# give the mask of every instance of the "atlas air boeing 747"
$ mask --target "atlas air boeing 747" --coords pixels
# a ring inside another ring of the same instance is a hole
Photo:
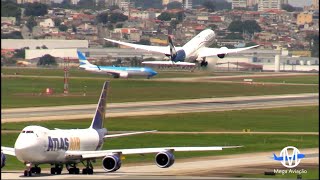
[[[123,78],[127,78],[131,76],[145,76],[148,78],[150,78],[158,74],[157,73],[157,72],[152,69],[148,67],[125,67],[105,66],[101,66],[95,65],[90,63],[83,54],[82,52],[78,51],[77,52],[78,56],[80,65],[79,68],[88,71],[95,73],[112,75],[115,78],[119,78],[119,77]]]
[[[166,168],[172,166],[175,160],[173,152],[186,151],[212,151],[221,150],[225,148],[236,148],[241,146],[225,146],[193,147],[168,147],[146,148],[124,149],[101,150],[105,139],[154,132],[154,131],[135,132],[119,134],[114,134],[108,135],[107,132],[103,125],[105,117],[105,113],[107,96],[107,91],[109,82],[105,82],[103,86],[99,101],[97,106],[96,111],[90,126],[85,129],[58,129],[50,130],[44,127],[34,125],[25,127],[21,132],[18,137],[13,148],[1,146],[1,168],[5,165],[5,155],[16,156],[18,160],[26,165],[25,176],[30,176],[34,173],[41,174],[41,169],[38,165],[45,164],[52,164],[51,174],[61,174],[64,164],[70,174],[79,174],[79,168],[76,167],[78,163],[83,163],[86,167],[82,170],[82,174],[93,174],[93,169],[92,162],[98,159],[102,159],[102,167],[107,172],[117,171],[121,166],[121,155],[142,154],[155,154],[155,163],[161,168]]]
[[[258,45],[243,48],[229,49],[227,47],[215,48],[208,48],[214,41],[215,36],[215,32],[210,29],[206,29],[201,32],[193,38],[182,47],[175,47],[172,40],[170,36],[168,36],[168,40],[169,46],[156,46],[142,45],[124,42],[114,40],[105,38],[104,39],[111,42],[131,47],[136,49],[140,49],[144,50],[163,54],[171,58],[171,61],[165,61],[168,65],[176,62],[180,62],[189,61],[189,62],[184,65],[190,65],[190,63],[196,60],[201,60],[201,66],[207,66],[208,62],[206,61],[206,57],[214,56],[218,56],[220,58],[224,58],[228,54],[235,53],[253,48],[260,46]],[[157,64],[164,64],[164,62],[160,62]],[[144,64],[150,64],[150,62]]]

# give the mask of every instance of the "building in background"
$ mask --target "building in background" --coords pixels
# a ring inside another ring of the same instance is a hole
[[[247,0],[247,6],[249,7],[256,6],[254,5],[258,4],[258,0]]]
[[[246,8],[247,6],[247,0],[232,0],[232,9],[241,8]]]
[[[45,4],[51,4],[51,0],[17,0],[17,2],[16,0],[17,4],[32,3],[33,3],[37,2]]]
[[[303,13],[299,13],[297,17],[297,25],[303,25],[312,23],[313,19],[313,14],[308,12],[301,12]]]
[[[263,11],[271,9],[281,9],[281,4],[282,0],[259,0],[258,7],[258,11]]]
[[[182,2],[184,9],[192,9],[192,0],[183,0]]]

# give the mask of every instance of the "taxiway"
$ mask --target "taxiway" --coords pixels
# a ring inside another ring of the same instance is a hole
[[[305,94],[272,95],[260,96],[229,97],[217,98],[206,98],[198,99],[176,100],[158,101],[140,102],[118,103],[109,103],[107,109],[107,116],[112,117],[150,115],[173,114],[179,113],[202,112],[235,110],[248,109],[259,109],[279,107],[297,106],[318,105],[319,103],[319,94],[315,93],[309,93]],[[44,107],[20,108],[6,109],[2,109],[2,118],[1,123],[12,122],[54,120],[65,120],[87,118],[91,118],[95,112],[96,104],[89,104],[85,105],[76,105],[66,106]]]

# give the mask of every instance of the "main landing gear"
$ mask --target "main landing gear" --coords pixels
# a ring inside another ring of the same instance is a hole
[[[36,174],[40,174],[41,172],[41,168],[36,165],[35,165],[33,168],[31,163],[27,163],[26,166],[26,170],[24,172],[24,176],[32,176],[32,173]]]
[[[83,166],[86,166],[87,167],[82,170],[82,174],[93,174],[93,168],[92,164],[90,160],[86,160],[86,165],[83,163],[85,162],[81,162],[85,165]]]
[[[63,165],[57,164],[55,164],[55,167],[52,167],[50,172],[52,173],[50,174],[57,174],[57,175],[61,174],[63,167]]]
[[[69,174],[79,174],[80,170],[79,172],[79,168],[76,168],[76,164],[67,164],[66,167],[69,172]]]

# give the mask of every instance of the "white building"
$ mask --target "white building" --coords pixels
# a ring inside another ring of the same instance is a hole
[[[40,47],[44,45],[50,49],[65,48],[88,48],[89,44],[88,40],[49,40],[41,39],[37,40],[35,39],[1,39],[1,48],[4,49],[20,49],[25,47],[29,47],[31,49],[36,49],[36,47]]]
[[[232,0],[232,9],[239,8],[246,8],[247,6],[247,0]]]
[[[136,11],[134,12],[130,12],[130,16],[133,17],[134,17],[142,19],[154,19],[156,18],[156,14],[155,12],[147,11]],[[126,12],[125,15],[127,15]]]
[[[192,9],[192,0],[183,0],[183,5],[184,9]]]
[[[55,25],[54,21],[50,18],[49,18],[47,19],[46,19],[43,21],[39,23],[40,27],[44,27],[49,28],[55,27]]]
[[[281,4],[282,0],[259,0],[258,7],[258,11],[264,11],[270,9],[281,9]]]

